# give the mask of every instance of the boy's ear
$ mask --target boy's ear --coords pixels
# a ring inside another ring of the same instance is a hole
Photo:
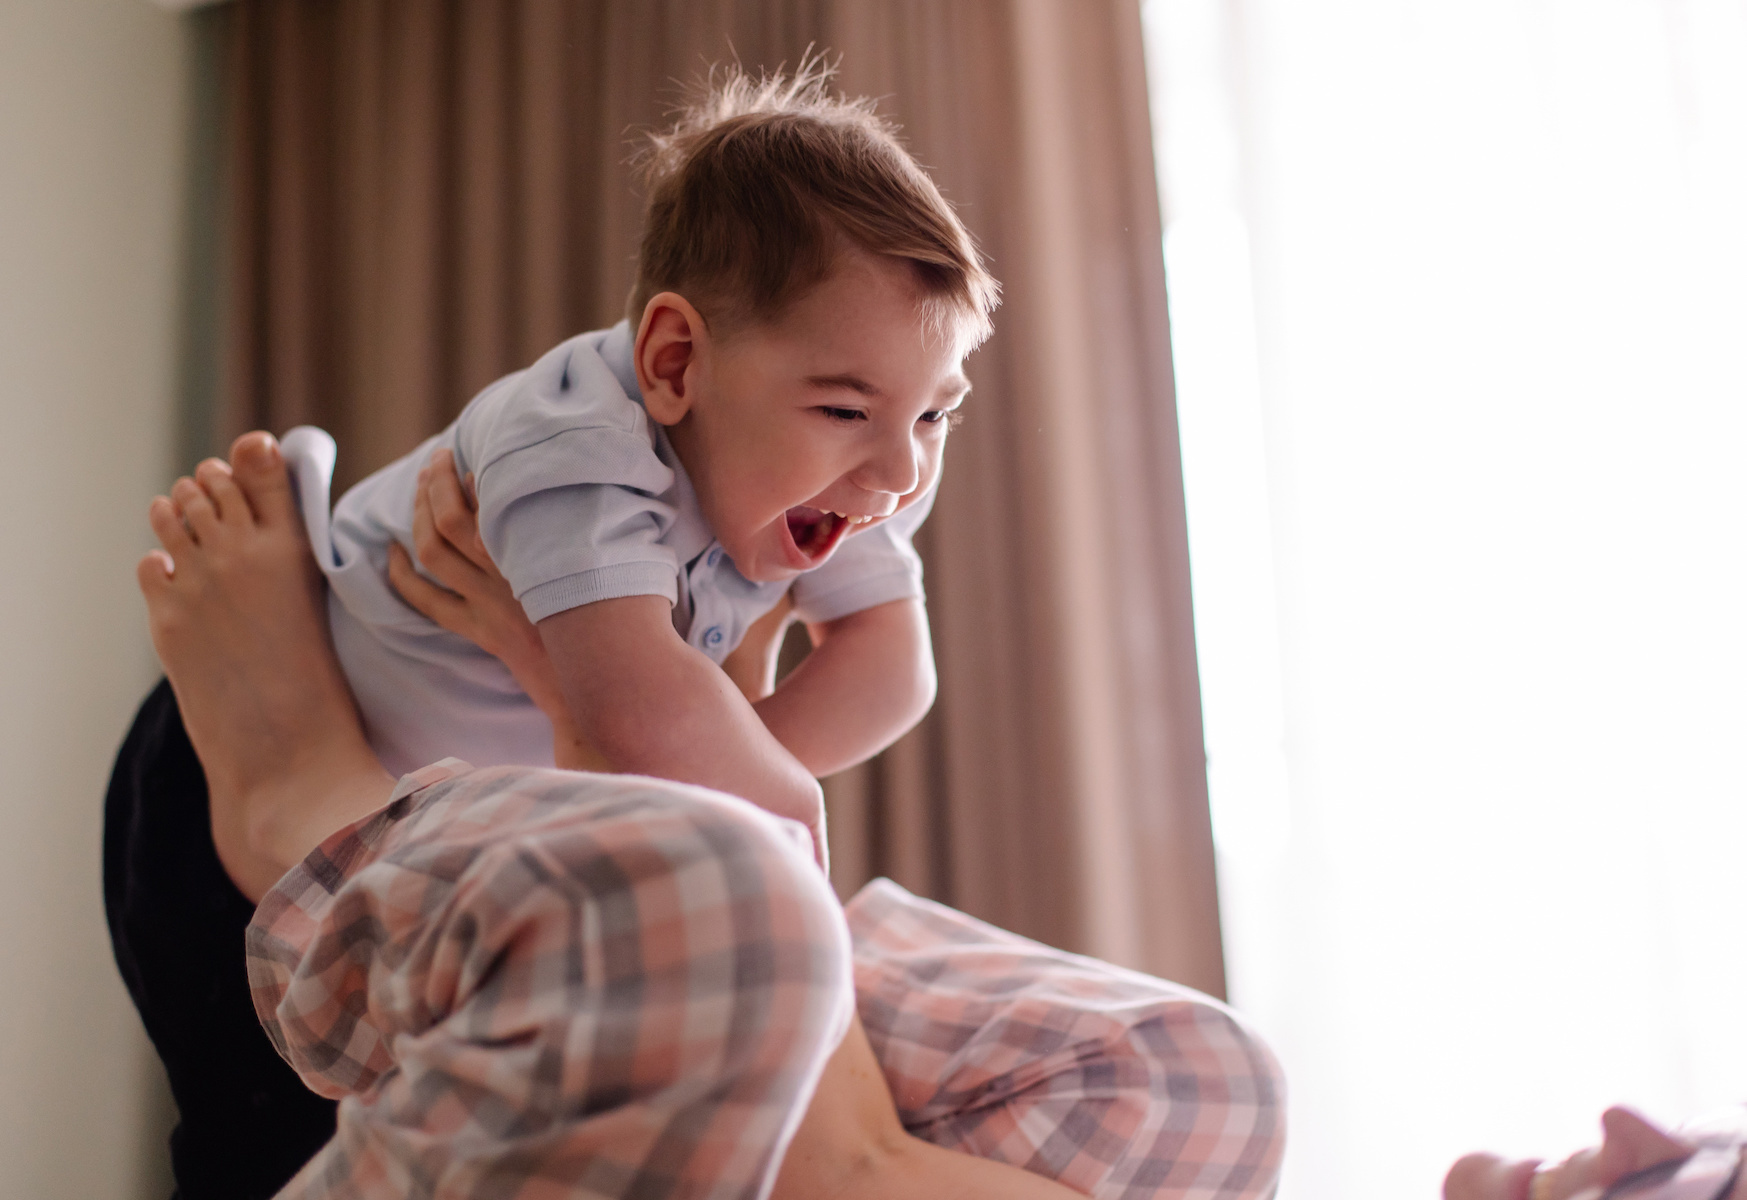
[[[708,331],[700,314],[684,297],[672,292],[661,292],[648,300],[634,343],[634,364],[646,411],[656,422],[670,427],[684,418],[694,405],[698,374],[696,369],[708,345]]]

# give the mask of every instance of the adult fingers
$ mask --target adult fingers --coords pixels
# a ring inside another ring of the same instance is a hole
[[[430,509],[432,522],[444,538],[479,569],[492,576],[500,575],[480,535],[475,500],[456,474],[452,452],[445,450],[434,451],[421,491]]]
[[[1457,1161],[1446,1175],[1443,1190],[1444,1200],[1526,1200],[1530,1179],[1538,1165],[1537,1160],[1509,1161],[1492,1154],[1470,1154]]]
[[[391,584],[408,605],[446,630],[471,638],[470,633],[469,607],[463,599],[420,575],[413,564],[410,556],[397,541],[389,545],[388,573]]]
[[[413,541],[419,564],[440,583],[461,597],[474,599],[489,593],[502,579],[484,570],[462,552],[438,527],[435,511],[430,501],[428,484],[433,477],[442,477],[443,471],[428,469],[421,472],[415,503],[413,527]]]

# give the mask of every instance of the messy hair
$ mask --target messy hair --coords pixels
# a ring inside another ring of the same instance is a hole
[[[793,75],[749,75],[738,66],[715,70],[669,128],[650,135],[638,161],[647,202],[635,280],[627,308],[634,327],[652,295],[668,289],[685,295],[710,323],[728,326],[777,318],[788,305],[827,277],[845,244],[909,263],[922,290],[925,319],[936,332],[966,334],[972,346],[987,338],[1000,291],[963,224],[927,175],[898,141],[895,127],[876,113],[872,100],[842,98],[827,89],[835,67],[809,55]]]

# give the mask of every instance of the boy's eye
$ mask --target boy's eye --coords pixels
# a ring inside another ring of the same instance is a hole
[[[957,428],[964,421],[964,414],[956,409],[938,409],[924,412],[919,419],[923,423],[931,425],[944,424],[948,430]]]
[[[825,406],[818,410],[834,420],[849,422],[866,419],[867,414],[860,409],[830,406]]]

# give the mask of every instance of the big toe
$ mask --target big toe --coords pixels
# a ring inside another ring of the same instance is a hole
[[[273,526],[294,520],[296,514],[289,473],[276,440],[268,433],[256,431],[241,436],[232,444],[230,462],[235,483],[245,494],[258,522],[264,525]]]

